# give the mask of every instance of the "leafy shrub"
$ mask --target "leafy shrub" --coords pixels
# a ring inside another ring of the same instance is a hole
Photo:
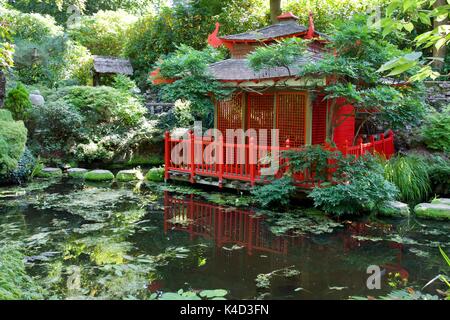
[[[27,124],[31,134],[33,147],[37,153],[46,156],[51,156],[57,154],[67,154],[70,150],[71,145],[76,141],[82,139],[84,135],[83,128],[85,120],[81,113],[62,99],[58,99],[53,101],[48,102],[41,106],[35,106],[30,114],[30,118]]]
[[[9,111],[0,109],[0,175],[4,175],[7,174],[16,168],[21,157],[24,152],[27,139],[27,130],[22,121],[14,121]]]
[[[36,13],[25,13],[15,10],[11,10],[3,8],[0,8],[0,13],[10,26],[11,32],[15,38],[19,38],[25,40],[38,43],[48,37],[62,36],[63,32],[63,28],[57,25],[57,24],[53,17],[48,15],[43,15]]]
[[[0,247],[0,300],[28,300],[43,299],[44,290],[38,285],[34,279],[27,275],[25,268],[25,257],[19,250],[17,247],[9,244],[2,244]]]
[[[96,124],[104,122],[119,122],[125,125],[136,125],[146,112],[146,110],[140,101],[129,93],[112,88],[103,86],[99,87],[77,86],[64,88],[58,91],[57,95],[61,97],[69,103],[87,116],[92,124]]]
[[[431,189],[434,194],[441,195],[450,195],[450,161],[442,157],[436,156],[429,159],[428,168],[428,173],[431,185]]]
[[[114,88],[122,91],[129,92],[133,90],[137,89],[136,83],[127,76],[122,74],[118,74],[114,76],[112,86]]]
[[[381,208],[389,201],[395,200],[398,193],[397,187],[386,180],[383,175],[383,168],[370,157],[356,159],[353,163],[349,161],[347,166],[342,169],[343,177],[346,177],[347,182],[323,188],[317,187],[307,196],[314,200],[314,205],[324,210],[325,212],[336,215],[351,214],[358,214],[365,211],[376,212]]]
[[[32,106],[31,102],[29,98],[29,93],[23,84],[19,83],[17,86],[9,91],[5,100],[5,108],[8,109],[16,120],[25,120],[28,116],[28,114]]]
[[[30,176],[31,177],[36,165],[36,159],[28,148],[26,148],[20,159],[16,168],[7,174],[2,177],[3,182],[7,184],[22,184],[29,180]]]
[[[288,176],[284,176],[283,178],[274,180],[267,184],[260,186],[255,187],[251,192],[254,197],[256,202],[263,207],[267,207],[271,206],[280,205],[285,206],[289,204],[290,198],[293,194],[297,188],[292,184],[292,179]]]
[[[36,154],[41,154],[48,157],[70,160],[73,156],[77,161],[85,162],[102,161],[109,162],[114,160],[124,162],[138,155],[137,152],[144,150],[157,138],[161,135],[156,126],[156,120],[147,120],[144,116],[146,110],[139,99],[129,92],[107,87],[71,86],[73,87],[63,87],[48,95],[46,100],[50,102],[41,107],[35,109],[28,124],[31,129],[33,141],[31,145]]]
[[[428,117],[427,122],[426,122],[422,133],[426,144],[430,149],[448,152],[450,153],[450,106],[448,106],[440,113],[435,113]]]
[[[77,24],[69,28],[69,34],[72,39],[89,49],[92,54],[96,55],[117,56],[121,56],[127,39],[127,30],[137,19],[136,17],[122,10],[116,11],[100,11],[91,16],[82,16]]]
[[[405,156],[399,155],[384,163],[384,174],[385,178],[396,186],[400,192],[400,200],[410,203],[415,204],[426,199],[431,190],[428,172],[428,164],[423,159],[418,156],[410,155]]]

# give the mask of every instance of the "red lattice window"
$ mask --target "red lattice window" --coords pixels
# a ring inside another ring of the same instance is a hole
[[[316,97],[313,103],[312,120],[312,144],[321,144],[325,143],[326,139],[327,103],[324,99],[325,95],[321,94]]]
[[[249,94],[248,99],[248,122],[247,129],[256,129],[258,136],[258,143],[263,144],[260,140],[261,138],[261,129],[267,129],[267,142],[269,146],[271,143],[271,130],[274,126],[274,94],[257,95],[259,94]]]
[[[217,119],[217,129],[221,131],[224,136],[226,135],[226,129],[243,129],[242,112],[242,94],[235,94],[228,100],[216,101]]]
[[[289,138],[291,147],[298,147],[305,144],[306,128],[305,122],[306,116],[306,95],[301,93],[297,93],[293,94],[277,94],[277,104],[276,108],[277,112],[277,127],[279,130],[280,143],[282,147]]]

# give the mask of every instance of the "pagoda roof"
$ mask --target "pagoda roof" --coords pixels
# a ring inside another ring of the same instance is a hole
[[[269,40],[292,36],[299,35],[308,32],[308,27],[303,26],[298,24],[296,20],[290,20],[285,22],[281,22],[277,24],[275,24],[256,30],[237,34],[224,36],[220,37],[221,40],[226,41],[234,42],[235,41],[249,41],[253,42],[260,41]],[[319,32],[315,32],[315,34],[324,38],[328,37],[324,34]]]
[[[247,59],[229,59],[210,64],[208,69],[213,78],[220,81],[248,81],[276,79],[279,78],[295,77],[303,66],[313,61],[321,60],[322,54],[317,52],[309,51],[309,54],[298,58],[288,69],[284,67],[279,67],[267,68],[259,71],[255,71],[250,67]]]

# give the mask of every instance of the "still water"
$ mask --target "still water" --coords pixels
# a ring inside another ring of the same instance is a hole
[[[298,207],[283,213],[223,205],[223,201],[207,201],[201,194],[208,194],[210,199],[224,199],[224,195],[181,188],[172,193],[160,185],[89,185],[64,181],[52,182],[40,181],[20,188],[0,189],[0,244],[17,244],[26,256],[27,271],[46,289],[46,299],[146,299],[158,297],[168,292],[222,289],[227,291],[226,299],[347,299],[351,297],[383,296],[397,289],[420,290],[430,280],[445,270],[446,266],[438,250],[439,245],[448,251],[450,240],[449,223],[409,219],[380,219],[375,217],[335,219],[325,217],[316,211]],[[369,265],[379,266],[382,273],[380,290],[369,290],[366,285]],[[439,284],[434,284],[423,291],[435,295]]]

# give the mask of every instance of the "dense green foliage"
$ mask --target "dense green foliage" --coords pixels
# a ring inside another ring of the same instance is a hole
[[[24,256],[16,246],[5,244],[0,245],[0,300],[26,300],[43,299],[44,290],[37,284],[35,280],[28,275],[25,269]]]
[[[428,175],[429,175],[432,192],[433,195],[441,195],[446,196],[450,195],[450,160],[440,156],[434,156],[427,160],[428,164]]]
[[[444,151],[450,153],[450,106],[446,107],[441,114],[436,112],[427,117],[424,127],[422,132],[424,140],[428,148],[439,151]]]
[[[15,46],[14,60],[15,66],[14,72],[17,74],[18,80],[26,84],[33,84],[40,83],[51,87],[60,85],[59,81],[65,81],[72,80],[82,84],[88,83],[90,76],[91,56],[88,50],[79,44],[69,40],[64,34],[62,28],[58,26],[51,16],[44,16],[33,13],[23,13],[13,10],[5,10],[0,7],[0,11],[3,15],[5,20],[11,28],[11,33],[14,38]]]
[[[14,49],[11,43],[10,27],[8,23],[4,17],[0,17],[0,72],[9,68],[13,65],[13,55]]]
[[[276,206],[287,206],[290,202],[290,197],[296,192],[296,187],[292,184],[292,180],[290,176],[286,176],[282,178],[269,181],[269,183],[259,186],[255,187],[252,191],[252,195],[254,196],[256,202],[263,207]]]
[[[117,56],[121,56],[127,41],[127,29],[133,24],[137,18],[120,9],[119,11],[100,11],[91,16],[82,16],[79,21],[68,29],[69,34],[72,39],[89,49],[90,53],[94,55]]]
[[[191,46],[195,49],[200,50],[206,47],[208,35],[214,30],[215,22],[221,23],[220,35],[243,32],[261,27],[267,23],[265,12],[267,1],[260,0],[190,1],[179,2],[172,7],[162,7],[157,15],[150,13],[143,16],[130,28],[129,39],[125,53],[132,61],[138,81],[140,86],[144,86],[148,73],[154,64],[160,57],[176,50],[177,46],[184,44]]]
[[[10,112],[9,111],[0,109],[0,176],[5,175],[12,171],[16,168],[21,157],[24,152],[27,139],[27,130],[22,121],[14,121]]]
[[[157,133],[154,122],[145,119],[144,115],[146,111],[139,100],[127,91],[120,90],[109,87],[93,87],[73,86],[59,89],[46,98],[51,102],[35,109],[29,121],[33,139],[32,144],[33,150],[47,157],[51,156],[59,158],[75,157],[78,161],[109,161],[121,159],[128,159],[147,144],[157,138]]]
[[[145,177],[146,180],[154,182],[160,182],[164,181],[164,168],[151,168],[147,173]]]
[[[398,193],[397,187],[384,178],[382,166],[370,157],[356,159],[354,162],[349,162],[347,166],[342,169],[342,179],[348,180],[329,187],[316,187],[308,196],[314,200],[315,206],[320,208],[326,212],[334,215],[355,214],[360,214],[363,212],[376,212],[385,206],[387,202],[395,200]]]
[[[166,78],[176,80],[172,83],[160,85],[159,94],[163,101],[171,102],[179,100],[189,101],[190,112],[195,120],[202,120],[206,127],[211,127],[213,124],[213,105],[210,94],[213,94],[218,100],[231,94],[231,90],[223,88],[221,84],[210,76],[207,71],[208,64],[219,60],[223,57],[218,51],[210,47],[200,51],[184,45],[181,45],[175,52],[167,56],[167,58],[159,62],[157,66],[160,70],[160,76]]]
[[[355,108],[357,112],[363,109],[367,112],[360,114],[364,117],[361,126],[368,121],[393,128],[402,127],[405,122],[413,124],[418,123],[424,113],[423,91],[421,86],[416,84],[405,87],[400,86],[396,87],[387,82],[376,71],[385,61],[398,54],[400,50],[394,45],[383,39],[376,30],[369,27],[366,22],[366,17],[356,16],[351,20],[336,24],[336,29],[330,32],[331,41],[329,45],[330,53],[325,55],[323,59],[319,61],[313,60],[301,69],[298,75],[305,77],[327,77],[334,80],[325,89],[331,108],[328,114],[328,133],[331,138],[334,132],[334,128],[343,120],[334,116],[344,103],[351,103]],[[285,67],[294,66],[296,58],[306,56],[305,45],[299,45],[298,41],[287,40],[265,48],[258,49],[249,56],[250,64],[256,71],[266,67]],[[367,110],[367,106],[371,106],[371,110]]]
[[[402,201],[413,204],[416,204],[422,201],[426,200],[431,190],[430,185],[430,181],[428,171],[428,165],[425,160],[418,156],[410,155],[406,156],[398,155],[384,163],[384,174],[385,178],[396,186],[400,192],[399,196]]]
[[[313,12],[314,16],[314,22],[316,30],[327,34],[336,20],[349,20],[355,13],[364,14],[369,13],[385,1],[375,0],[360,1],[348,0],[340,0],[336,1],[324,0],[287,0],[283,6],[284,11],[290,11],[299,17],[299,23],[307,26],[309,23],[309,11]]]
[[[5,100],[5,108],[9,110],[12,114],[15,120],[24,120],[28,118],[28,114],[32,106],[31,102],[29,98],[29,93],[23,84],[19,83],[18,82],[17,86],[9,91]]]

